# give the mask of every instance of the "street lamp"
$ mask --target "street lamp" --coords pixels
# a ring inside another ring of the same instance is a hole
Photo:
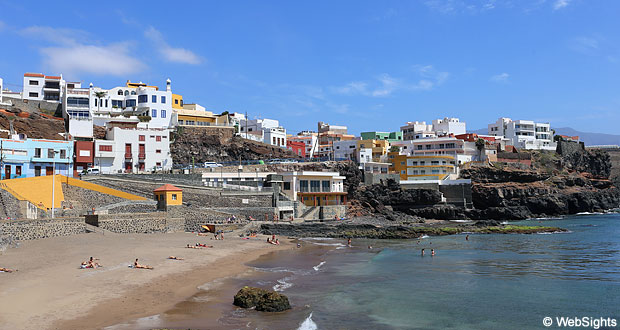
[[[51,217],[54,218],[55,216],[55,208],[54,210],[55,202],[55,157],[59,152],[60,151],[52,150],[53,161],[52,186],[52,200],[51,213]]]

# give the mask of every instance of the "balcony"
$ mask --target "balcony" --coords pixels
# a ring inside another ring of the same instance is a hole
[[[132,153],[130,152],[126,152],[125,155],[125,159],[132,159]]]
[[[146,154],[144,153],[139,153],[138,155],[138,159],[140,160],[144,160],[146,158]]]

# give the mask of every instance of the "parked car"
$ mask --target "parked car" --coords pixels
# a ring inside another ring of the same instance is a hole
[[[89,168],[83,173],[86,175],[96,175],[100,174],[100,170],[97,168]]]
[[[204,168],[212,168],[223,167],[223,165],[215,162],[205,162],[204,164]]]

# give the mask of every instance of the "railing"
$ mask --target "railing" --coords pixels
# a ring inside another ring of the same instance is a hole
[[[146,157],[145,153],[139,153],[138,156],[139,159],[145,159],[145,155]]]
[[[131,159],[132,157],[132,153],[130,153],[126,152],[125,155],[125,159]]]

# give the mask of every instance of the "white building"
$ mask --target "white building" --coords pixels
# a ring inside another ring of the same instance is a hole
[[[170,154],[169,141],[170,130],[159,128],[141,128],[135,129],[131,128],[111,127],[106,128],[106,140],[95,140],[95,167],[99,168],[101,172],[105,174],[118,173],[131,173],[148,172],[154,170],[170,170],[172,167],[172,159]]]
[[[478,154],[479,154],[474,142],[469,142],[449,136],[443,136],[445,137],[434,138],[403,141],[396,141],[391,144],[393,146],[400,146],[400,155],[419,156],[430,156],[451,155],[455,157],[458,165],[474,160],[477,160]]]
[[[69,129],[69,134],[74,137],[91,138],[93,137],[93,114],[90,108],[90,103],[92,88],[81,88],[81,83],[71,85],[75,87],[73,88],[63,87],[62,95],[63,95],[62,103],[63,111],[63,117],[68,121]]]
[[[400,128],[403,133],[403,140],[410,140],[432,138],[452,134],[457,135],[466,133],[466,123],[459,120],[459,118],[453,118],[445,117],[447,118],[433,120],[432,124],[428,124],[424,121],[407,122],[406,124]]]
[[[358,161],[358,150],[357,148],[358,140],[345,140],[341,141],[333,141],[334,159],[337,160],[351,160]]]
[[[131,83],[129,80],[124,87],[117,87],[107,90],[95,87],[90,96],[90,101],[91,109],[94,114],[94,125],[103,126],[113,118],[121,116],[128,118],[138,119],[141,128],[169,128],[173,127],[172,96],[170,78],[166,82],[166,90],[161,90],[155,86],[149,86],[143,83]]]
[[[307,158],[314,158],[316,155],[319,147],[317,133],[309,131],[302,131],[296,136],[287,137],[289,141],[301,142],[305,144],[305,154]]]
[[[262,142],[268,144],[284,148],[286,148],[286,142],[287,138],[285,129],[279,125],[278,120],[268,119],[240,119],[240,136],[249,138],[251,135],[255,137],[261,136]]]
[[[502,117],[495,123],[488,125],[488,134],[492,136],[502,136],[506,138],[508,145],[512,145],[517,148],[528,149],[556,150],[557,144],[553,140],[553,132],[551,131],[549,123],[539,123],[529,120],[519,120],[513,121],[512,119]]]
[[[346,194],[343,184],[345,177],[336,172],[302,171],[294,171],[290,172],[282,172],[278,174],[283,176],[283,185],[282,192],[292,200],[300,202],[307,206],[344,205],[346,202]]]
[[[5,103],[3,97],[4,99],[4,89],[3,80],[4,79],[0,78],[0,105],[10,105],[10,103]]]
[[[42,101],[42,100],[50,102],[62,102],[62,87],[65,83],[61,75],[57,76],[48,76],[38,73],[25,73],[23,79],[23,90],[22,95],[23,99]]]
[[[459,118],[454,118],[444,117],[446,118],[433,120],[432,128],[438,137],[439,136],[452,134],[456,135],[465,134],[466,132],[466,123],[459,120]]]

